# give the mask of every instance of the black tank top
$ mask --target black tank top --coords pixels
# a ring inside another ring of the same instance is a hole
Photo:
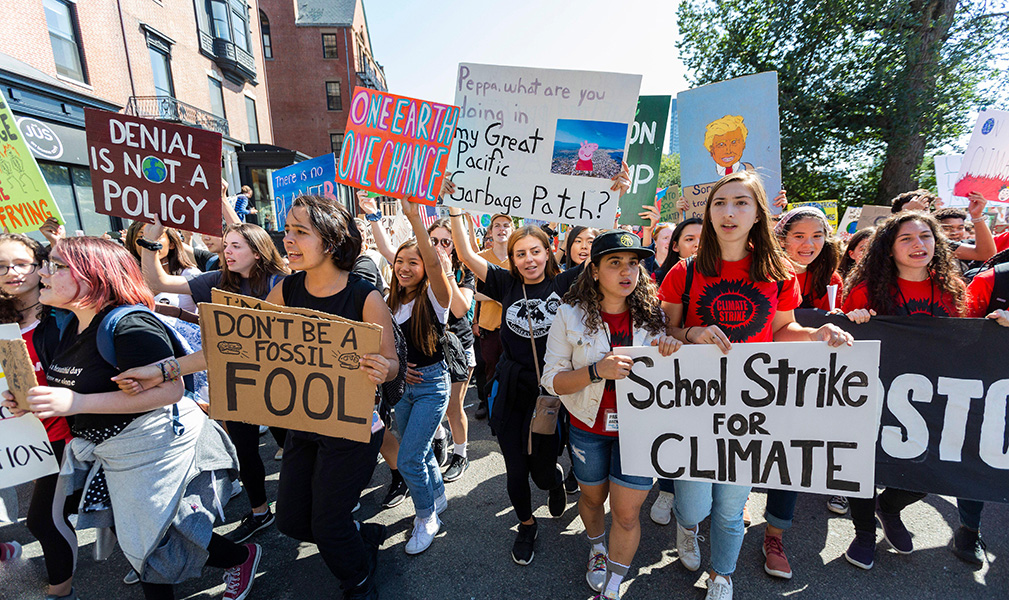
[[[371,292],[378,290],[373,285],[354,273],[348,274],[348,280],[344,289],[333,295],[326,297],[317,297],[308,293],[305,287],[305,271],[299,271],[285,278],[282,284],[282,289],[284,302],[287,306],[307,308],[357,321],[363,321],[363,309],[366,299]]]

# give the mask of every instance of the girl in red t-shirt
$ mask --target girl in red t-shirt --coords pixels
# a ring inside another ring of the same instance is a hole
[[[953,252],[935,219],[924,213],[909,211],[899,213],[880,225],[871,239],[867,251],[848,279],[842,309],[853,322],[864,323],[873,315],[957,317],[964,313],[965,289],[953,260]],[[900,510],[924,497],[924,493],[888,488],[872,499],[848,498],[856,536],[844,555],[855,566],[865,569],[873,567],[876,538],[876,518],[881,522],[885,538],[898,553],[906,554],[913,550],[912,540],[900,517]]]
[[[826,341],[833,346],[853,343],[850,335],[832,324],[816,329],[802,327],[795,321],[793,311],[801,302],[798,283],[771,230],[767,198],[758,176],[749,170],[724,177],[713,186],[706,205],[698,251],[694,262],[682,261],[672,268],[660,287],[659,297],[667,317],[668,333],[686,343],[713,343],[727,354],[733,343],[783,341]],[[711,514],[711,564],[708,597],[732,598],[731,578],[744,536],[743,508],[751,487],[716,483],[676,480],[674,508],[677,521],[677,547],[682,565],[692,571],[700,567],[700,555],[697,540],[697,524]],[[790,570],[778,537],[765,538],[764,548],[775,570]],[[690,289],[685,291],[687,268],[694,269]],[[686,294],[690,307],[684,312],[683,299]]]
[[[22,337],[26,342],[39,385],[48,385],[33,343],[33,336],[41,315],[39,265],[49,254],[39,243],[26,235],[2,233],[0,237],[0,323],[19,323]],[[56,493],[58,475],[54,474],[38,479],[35,483],[26,523],[30,531],[40,542],[46,562],[50,586],[48,594],[66,595],[73,572],[77,541],[75,532],[67,517],[73,512],[75,506],[64,501],[64,493]],[[65,445],[72,437],[66,420],[63,416],[42,419],[57,461],[61,463]]]
[[[816,308],[827,311],[839,306],[843,287],[842,279],[836,272],[839,260],[838,252],[831,235],[832,229],[822,211],[811,207],[799,207],[785,213],[774,228],[774,232],[794,270],[802,298],[801,308]],[[833,286],[833,293],[828,286]]]

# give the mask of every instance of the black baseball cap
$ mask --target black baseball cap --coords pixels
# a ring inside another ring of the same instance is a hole
[[[637,255],[639,259],[644,259],[654,255],[654,251],[648,248],[642,247],[640,240],[637,235],[621,229],[612,229],[599,234],[594,240],[591,247],[591,258],[593,262],[605,255],[618,252],[631,252]]]

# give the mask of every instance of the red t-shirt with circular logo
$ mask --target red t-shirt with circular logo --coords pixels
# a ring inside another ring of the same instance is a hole
[[[789,279],[781,282],[780,291],[778,282],[752,282],[749,272],[752,258],[748,256],[740,261],[722,261],[719,276],[707,278],[694,263],[693,273],[687,313],[684,327],[717,325],[733,343],[773,341],[772,321],[777,311],[794,311],[801,303],[801,294],[794,273],[789,273]],[[669,272],[659,289],[659,300],[681,305],[686,279],[686,261],[680,261]]]

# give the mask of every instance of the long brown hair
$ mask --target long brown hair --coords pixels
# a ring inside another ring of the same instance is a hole
[[[229,233],[234,232],[242,236],[252,251],[259,257],[249,274],[248,278],[252,295],[258,297],[265,296],[270,290],[270,282],[273,275],[286,275],[290,273],[274,243],[267,232],[257,225],[246,223],[240,223],[226,227],[221,238],[225,238]],[[242,276],[228,268],[226,261],[222,260],[221,264],[222,276],[218,287],[225,291],[236,293],[240,292],[242,280]]]
[[[9,242],[22,244],[30,253],[36,270],[40,268],[41,262],[48,258],[48,248],[43,247],[40,243],[24,234],[16,233],[0,233],[0,244]],[[25,315],[18,307],[18,301],[16,297],[0,291],[0,323],[19,323]],[[40,319],[45,307],[39,303],[35,308],[37,312],[36,317]]]
[[[855,251],[860,243],[865,239],[870,238],[875,231],[875,227],[868,227],[855,232],[848,241],[845,249],[843,250],[837,270],[842,278],[846,278],[852,271],[856,263],[855,259],[849,255]]]
[[[755,282],[783,281],[789,278],[791,270],[788,265],[787,259],[774,237],[771,228],[770,214],[766,193],[758,175],[749,170],[732,173],[724,177],[713,186],[708,196],[702,224],[702,230],[696,258],[696,266],[705,277],[717,277],[721,269],[721,249],[711,218],[711,203],[716,193],[725,185],[731,183],[740,183],[749,190],[755,201],[757,209],[757,222],[750,227],[748,241],[752,255],[750,270],[750,279]]]
[[[518,241],[526,237],[532,236],[541,242],[547,257],[544,274],[546,280],[552,279],[560,273],[560,269],[552,251],[550,249],[550,240],[546,233],[539,227],[527,225],[517,229],[510,236],[507,243],[507,251],[510,265],[509,266],[511,275],[521,282],[524,280],[516,265],[514,257],[514,248]]]
[[[804,303],[823,297],[827,292],[827,288],[837,268],[839,260],[839,252],[835,241],[832,236],[832,229],[824,214],[816,208],[799,207],[785,214],[775,227],[774,231],[783,249],[787,235],[796,224],[805,220],[816,221],[824,230],[824,242],[821,251],[817,256],[806,268],[806,279],[810,298],[803,298]],[[801,293],[807,294],[804,288]]]
[[[662,333],[665,328],[664,315],[657,294],[657,287],[645,269],[639,263],[636,287],[626,299],[631,318],[632,327],[642,327],[654,335]],[[564,296],[562,301],[570,305],[581,307],[585,313],[584,324],[588,333],[593,334],[602,327],[601,302],[604,296],[594,275],[605,255],[589,262]]]
[[[965,288],[953,259],[953,252],[937,221],[932,216],[916,211],[903,211],[891,217],[877,227],[870,240],[868,249],[847,279],[845,287],[845,297],[860,283],[864,283],[868,300],[868,307],[881,315],[894,315],[897,311],[897,303],[894,298],[898,283],[898,267],[892,255],[892,250],[900,229],[905,223],[917,221],[929,227],[935,240],[933,256],[927,267],[928,275],[933,286],[937,287],[941,294],[948,294],[958,315],[963,315]]]
[[[167,270],[171,275],[180,275],[185,269],[195,267],[195,263],[184,249],[181,234],[173,228],[165,228],[165,233],[169,241],[169,249],[166,256]],[[128,228],[124,241],[124,245],[139,263],[142,259],[136,242],[142,236],[142,230],[146,223],[139,221],[134,221]]]
[[[394,316],[400,307],[414,300],[410,321],[410,329],[407,333],[412,344],[424,354],[431,357],[437,350],[438,336],[431,316],[430,303],[427,293],[429,285],[429,280],[425,269],[423,279],[412,292],[401,286],[395,273],[392,278],[387,303]],[[394,266],[395,261],[404,250],[413,249],[420,255],[416,239],[411,238],[399,246],[393,261]]]

